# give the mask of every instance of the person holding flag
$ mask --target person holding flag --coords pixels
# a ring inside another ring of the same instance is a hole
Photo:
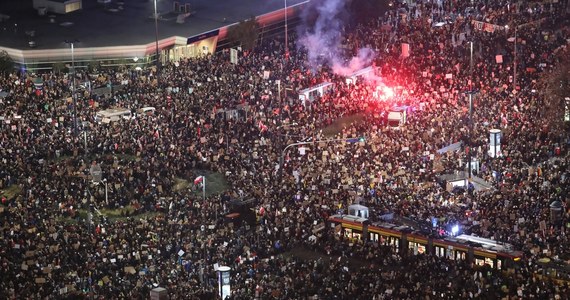
[[[194,185],[197,186],[201,185],[202,189],[203,196],[203,200],[205,200],[206,196],[205,195],[205,176],[201,175],[201,176],[196,177],[194,181]]]

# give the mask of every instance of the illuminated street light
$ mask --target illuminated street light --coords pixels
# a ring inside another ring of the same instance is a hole
[[[158,80],[158,76],[160,68],[159,59],[159,54],[158,35],[158,26],[157,19],[158,21],[157,4],[157,0],[154,0],[154,9],[155,29],[155,36],[156,54],[156,58],[157,78],[157,82]]]
[[[80,41],[76,40],[66,40],[65,43],[70,45],[71,52],[72,66],[72,89],[71,93],[73,104],[73,132],[74,136],[77,136],[78,132],[77,117],[77,105],[75,89],[75,80],[76,74],[74,62],[74,44]]]

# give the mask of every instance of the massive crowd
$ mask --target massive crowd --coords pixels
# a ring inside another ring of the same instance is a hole
[[[473,1],[417,4],[404,16],[397,6],[378,21],[345,31],[347,50],[365,45],[378,50],[374,63],[384,84],[394,87],[394,97],[383,102],[372,96],[373,88],[368,81],[349,84],[325,65],[316,70],[307,65],[306,50],[301,46],[286,59],[280,40],[266,40],[251,52],[241,54],[237,64],[231,64],[228,50],[163,66],[158,79],[154,69],[102,71],[95,79],[79,71],[78,80],[116,86],[111,96],[94,97],[84,90],[77,103],[80,138],[74,137],[73,102],[68,98],[70,77],[66,74],[42,74],[43,86],[37,91],[30,74],[13,74],[0,79],[0,87],[9,94],[0,103],[3,119],[0,126],[0,189],[17,186],[20,192],[14,199],[2,195],[0,260],[3,272],[0,280],[0,298],[147,298],[151,289],[165,286],[172,299],[210,299],[217,292],[214,264],[232,267],[232,299],[566,298],[569,287],[537,279],[537,259],[548,257],[553,260],[568,261],[568,131],[549,126],[552,116],[544,114],[548,106],[541,81],[567,55],[568,24],[563,4],[516,7],[475,1],[473,14],[464,14]],[[354,243],[327,231],[314,243],[308,238],[329,216],[357,201],[373,210],[372,219],[389,211],[419,223],[439,218],[442,227],[458,223],[471,233],[511,244],[524,252],[524,261],[512,274],[430,255],[413,255],[376,243]],[[477,159],[481,166],[475,174],[491,183],[493,189],[472,193],[452,193],[437,183],[437,174],[464,169],[467,152]],[[230,186],[225,194],[203,196],[191,186],[180,188],[180,178],[191,181],[205,170],[224,174]],[[231,211],[231,199],[255,199],[258,225],[234,224],[223,217]],[[95,112],[117,106],[134,110],[147,106],[157,107],[153,114],[107,123],[94,122]],[[511,29],[491,33],[475,30],[472,20],[511,25],[535,22],[518,31],[516,59]],[[394,105],[409,105],[415,109],[398,131],[386,125],[386,109]],[[334,90],[312,101],[300,102],[295,92],[322,82],[335,82]],[[318,142],[286,151],[282,167],[278,161],[285,146],[298,141],[365,137],[365,143]],[[501,158],[492,158],[487,154],[489,129],[498,128],[503,131]],[[363,121],[348,124],[332,136],[323,128],[340,118],[357,114]],[[99,163],[107,180],[108,197],[105,197],[105,184],[91,184],[89,166]],[[466,89],[478,89],[471,124],[467,109]],[[563,206],[561,221],[551,221],[550,203],[560,201]],[[290,255],[291,248],[320,253],[314,261]],[[464,142],[462,150],[439,155],[436,151],[455,142]],[[96,212],[114,209],[124,214],[115,220],[103,218]],[[401,43],[410,43],[410,57],[401,58]],[[518,61],[516,86],[513,77],[513,62]],[[470,67],[470,41],[474,41],[472,68]],[[432,27],[431,23],[444,20],[449,24]],[[294,37],[288,49],[297,49]]]

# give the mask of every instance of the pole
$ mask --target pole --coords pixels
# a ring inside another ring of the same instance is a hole
[[[467,156],[468,162],[468,178],[471,179],[472,167],[471,159],[472,151],[471,147],[472,129],[472,104],[473,98],[472,100],[473,90],[473,76],[472,78],[473,72],[473,41],[471,41],[470,54],[470,77],[471,79],[470,84],[469,99],[469,103],[468,136],[468,158]]]
[[[72,90],[73,112],[74,133],[74,136],[77,136],[78,132],[77,123],[77,105],[75,89],[75,81],[76,73],[74,63],[74,42],[70,42],[71,49],[72,67],[73,71],[72,80]]]
[[[105,186],[105,201],[107,206],[109,205],[108,196],[108,184],[106,178],[104,182]]]
[[[514,60],[513,77],[513,85],[516,90],[517,70],[517,26],[515,26],[515,37],[514,46],[515,44],[514,51]]]
[[[281,91],[281,80],[277,80],[278,90],[278,99],[279,103],[278,107],[279,111],[279,119],[281,125],[283,121],[283,109]]]
[[[206,197],[206,177],[204,176],[202,176],[203,180],[202,178],[202,183],[203,199],[205,203]]]
[[[158,76],[160,67],[159,60],[159,54],[158,35],[158,25],[157,21],[158,17],[157,10],[157,0],[154,0],[154,11],[155,27],[156,53],[156,58],[157,78],[157,83],[158,81]]]
[[[281,94],[281,80],[277,80],[278,89],[279,103],[280,108],[282,103]]]
[[[284,4],[285,24],[285,57],[287,60],[289,56],[288,45],[288,15],[287,8],[288,8],[287,4],[287,0],[284,0]]]
[[[470,77],[471,81],[470,85],[470,89],[472,88],[473,80],[472,76],[473,72],[473,50],[474,44],[473,46],[473,41],[470,41]]]
[[[472,91],[470,91],[469,96],[469,126],[468,133],[469,131],[468,144],[468,177],[470,180],[472,169],[471,156],[472,148],[471,150],[472,122],[472,95],[473,95]]]

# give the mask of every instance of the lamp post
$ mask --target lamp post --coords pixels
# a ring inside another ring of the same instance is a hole
[[[157,83],[158,81],[158,76],[160,68],[159,58],[159,54],[158,35],[158,24],[157,19],[158,21],[157,4],[157,0],[154,0],[154,9],[155,29],[155,34],[156,58],[157,78]]]
[[[469,97],[469,107],[468,130],[468,155],[467,159],[468,161],[468,179],[471,179],[472,171],[472,161],[471,163],[472,156],[472,152],[471,145],[473,121],[472,122],[473,100],[473,94],[477,93],[473,89],[473,76],[472,78],[473,72],[473,41],[470,41],[470,78],[471,78],[469,86],[469,90],[467,93]]]
[[[105,202],[108,208],[109,203],[108,200],[108,183],[106,178],[101,181],[104,183],[105,189]]]
[[[75,80],[76,74],[74,62],[74,44],[79,41],[75,40],[67,40],[64,42],[70,45],[71,52],[72,66],[72,89],[71,93],[73,104],[73,125],[74,127],[73,132],[74,136],[78,136],[77,115],[77,105],[75,89]]]
[[[514,50],[514,58],[513,77],[513,85],[514,89],[516,89],[517,71],[517,27],[519,26],[515,26],[515,31]]]
[[[288,6],[287,4],[287,0],[284,0],[284,5],[285,23],[285,57],[287,60],[289,55],[288,46],[288,14],[287,10]]]
[[[470,77],[471,81],[469,95],[469,130],[468,128],[469,136],[469,143],[468,148],[469,146],[468,159],[468,177],[470,180],[471,176],[471,155],[472,149],[471,149],[472,127],[472,122],[473,94],[473,87],[472,89],[473,83],[473,41],[471,41],[470,50]]]

